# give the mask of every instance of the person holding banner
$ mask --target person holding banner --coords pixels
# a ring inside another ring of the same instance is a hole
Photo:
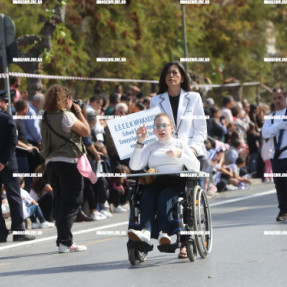
[[[90,133],[90,128],[82,113],[81,107],[73,102],[71,92],[67,89],[59,85],[54,85],[45,94],[44,114],[41,124],[41,130],[43,141],[43,146],[42,155],[46,162],[47,170],[47,174],[54,192],[55,200],[55,210],[57,233],[57,245],[60,253],[85,251],[87,247],[73,243],[73,235],[71,231],[72,226],[77,214],[82,200],[83,182],[83,178],[78,169],[77,164],[81,156],[82,144],[82,137],[87,137]]]
[[[180,172],[185,167],[199,172],[200,164],[195,155],[185,142],[179,139],[172,138],[172,134],[174,130],[172,120],[166,113],[161,113],[155,116],[153,130],[158,140],[149,144],[144,146],[148,131],[145,125],[138,128],[136,133],[138,142],[130,160],[130,168],[133,170],[141,170],[147,166],[160,172]],[[142,230],[129,229],[128,234],[129,238],[134,241],[141,241],[149,244],[153,227],[154,217],[157,213],[158,221],[157,229],[160,233],[158,239],[160,244],[170,244],[171,240],[168,234],[170,230],[170,223],[172,219],[171,209],[177,201],[179,194],[185,189],[185,183],[180,181],[179,177],[168,175],[159,177],[151,184],[145,185],[143,191],[140,202],[141,216],[141,223]]]
[[[171,61],[165,65],[162,71],[159,82],[159,89],[158,94],[151,99],[150,108],[156,107],[156,106],[160,107],[161,111],[167,114],[171,117],[174,128],[173,137],[178,138],[185,142],[191,149],[195,155],[200,161],[202,168],[204,152],[204,141],[207,137],[207,126],[201,98],[199,93],[191,92],[190,83],[188,76],[181,63],[177,61]],[[179,258],[186,258],[188,257],[184,246],[180,250]]]

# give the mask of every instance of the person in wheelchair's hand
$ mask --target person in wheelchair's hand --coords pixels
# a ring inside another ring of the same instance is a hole
[[[188,169],[199,171],[200,167],[200,163],[190,148],[181,140],[172,137],[173,127],[171,118],[166,113],[162,113],[155,116],[153,130],[158,140],[145,146],[144,142],[147,136],[147,130],[145,126],[138,128],[137,133],[137,137],[138,141],[136,147],[130,160],[130,168],[133,170],[141,170],[147,166],[160,172],[170,173],[175,172],[179,172],[183,170],[184,166]],[[171,240],[169,236],[170,228],[170,222],[173,220],[171,210],[177,201],[180,193],[184,191],[184,182],[181,182],[178,176],[167,175],[165,176],[158,176],[153,183],[144,186],[140,202],[140,208],[141,212],[140,223],[142,230],[129,229],[128,234],[129,238],[134,241],[140,241],[150,243],[151,233],[154,228],[153,224],[156,213],[157,215],[157,225],[155,228],[159,234],[158,239],[160,244],[170,244]]]

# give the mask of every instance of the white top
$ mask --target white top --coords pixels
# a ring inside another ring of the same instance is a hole
[[[283,118],[278,119],[275,117],[274,120],[273,124],[271,124],[271,119],[267,118],[265,121],[261,131],[263,138],[269,138],[272,142],[272,149],[271,158],[275,157],[274,156],[275,149],[273,141],[273,137],[276,136],[277,142],[278,144],[278,141],[280,130],[283,127],[287,125],[287,121],[283,122]],[[281,149],[287,145],[287,131],[285,128],[283,135],[281,144],[280,149]],[[282,109],[284,110],[276,111],[274,116],[281,116],[285,116],[285,114],[286,108]],[[287,150],[286,150],[279,155],[279,159],[287,158]],[[274,115],[273,114],[273,113],[269,115],[270,116]]]
[[[201,96],[197,93],[193,92],[187,92],[182,89],[181,90],[178,107],[177,120],[177,126],[175,123],[171,106],[168,93],[160,94],[156,96],[152,97],[150,104],[150,108],[156,107],[156,106],[160,107],[161,111],[168,114],[172,119],[175,130],[173,134],[173,138],[178,138],[182,140],[197,151],[199,157],[200,156],[204,155],[205,146],[204,145],[204,141],[207,137],[207,129],[205,116],[203,108]]]
[[[66,112],[63,114],[62,123],[62,128],[65,132],[69,133],[71,131],[71,127],[74,125],[77,120],[76,116],[71,112]],[[57,157],[53,157],[49,158],[45,161],[46,165],[50,162],[60,162],[77,163],[78,159],[76,158],[71,158],[59,156]]]
[[[37,193],[32,189],[30,191],[30,195],[34,200],[38,202],[40,199],[41,198],[46,194],[48,193],[47,191],[43,191],[41,197],[39,197]],[[45,186],[49,185],[50,184],[46,184]]]
[[[233,118],[231,110],[224,107],[223,107],[221,111],[222,116],[226,117],[229,123],[232,123],[233,122]]]
[[[192,169],[196,171],[200,171],[200,164],[198,160],[188,145],[179,139],[172,138],[166,141],[157,141],[149,144],[143,148],[135,148],[129,163],[131,170],[140,170],[146,167],[153,168],[160,172],[175,172],[183,170],[184,165],[188,170]],[[171,158],[165,153],[168,151],[176,148],[182,150],[182,154],[180,158]]]
[[[27,205],[32,203],[33,199],[27,191],[21,188],[20,190],[21,194],[22,202],[23,211],[23,215],[24,219],[28,218],[30,216],[29,212],[27,208]]]

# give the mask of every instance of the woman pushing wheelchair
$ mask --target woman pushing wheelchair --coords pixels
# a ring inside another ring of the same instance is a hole
[[[158,140],[145,146],[144,142],[147,136],[147,128],[143,126],[137,129],[137,142],[136,147],[130,160],[130,168],[135,171],[147,168],[154,169],[159,172],[172,173],[182,171],[185,167],[189,170],[199,171],[200,164],[194,153],[186,143],[180,139],[172,137],[174,130],[172,119],[165,113],[161,113],[155,116],[153,130]],[[181,181],[179,177],[170,175],[157,177],[153,183],[144,185],[140,202],[140,212],[141,210],[140,225],[143,230],[128,229],[128,237],[133,241],[141,241],[150,244],[151,234],[153,230],[157,230],[159,245],[171,244],[170,231],[170,224],[173,219],[171,210],[176,203],[180,193],[184,192],[185,182]],[[155,214],[157,214],[157,220],[154,222]],[[157,226],[153,226],[156,222]]]

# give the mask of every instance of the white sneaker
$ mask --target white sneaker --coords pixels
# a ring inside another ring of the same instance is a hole
[[[40,229],[41,227],[41,223],[37,223],[39,222],[35,223],[32,223],[32,229]]]
[[[69,247],[62,244],[59,245],[58,249],[59,253],[78,252],[86,251],[87,247],[83,245],[78,245],[75,243],[74,243]]]
[[[120,206],[128,211],[130,210],[130,208],[129,203],[126,204],[122,205]]]
[[[114,213],[122,213],[127,212],[127,210],[121,206],[120,205],[115,208],[114,209]]]
[[[140,230],[129,229],[128,231],[128,235],[129,239],[133,240],[134,241],[140,241],[145,242],[149,244],[150,244],[151,235],[150,231],[144,230],[146,229]]]
[[[169,234],[160,232],[158,239],[159,243],[159,245],[170,244],[171,244],[171,238],[167,235]]]
[[[92,216],[93,220],[97,221],[106,219],[107,217],[103,214],[99,212],[93,212]]]
[[[112,216],[112,214],[108,211],[104,209],[103,209],[99,212],[106,217],[107,218],[113,217]]]
[[[42,223],[40,223],[40,228],[51,228],[55,226],[55,224],[51,222],[46,221]]]
[[[228,185],[226,186],[227,190],[231,191],[235,191],[238,190],[238,187],[235,186],[230,184],[231,185]]]

